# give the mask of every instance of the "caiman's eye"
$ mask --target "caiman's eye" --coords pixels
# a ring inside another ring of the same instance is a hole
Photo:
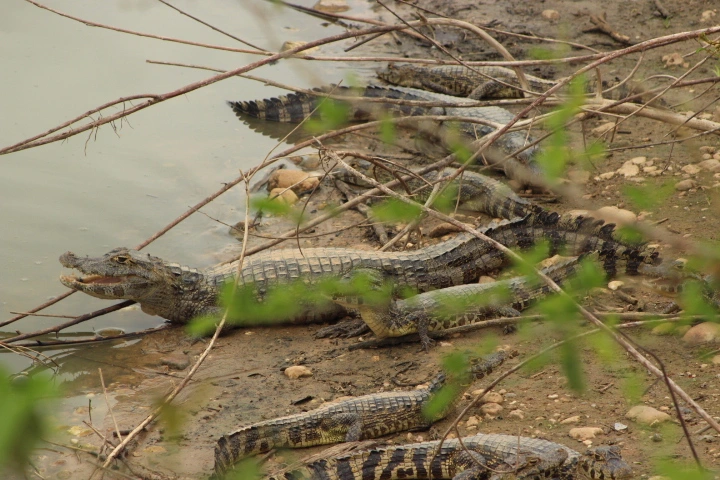
[[[118,263],[123,264],[128,263],[129,259],[129,256],[125,255],[119,255],[114,258],[114,260]]]

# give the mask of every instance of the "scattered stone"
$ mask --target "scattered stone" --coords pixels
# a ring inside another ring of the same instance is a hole
[[[496,417],[502,412],[503,408],[502,406],[496,403],[485,403],[480,407],[480,411],[486,415],[490,417]]]
[[[606,206],[591,212],[591,216],[603,220],[608,223],[615,223],[619,225],[627,225],[635,223],[637,220],[637,215],[631,211],[612,206]]]
[[[304,170],[314,170],[319,168],[320,164],[320,158],[318,154],[308,154],[304,155],[300,155],[288,157],[288,160]]]
[[[628,426],[622,423],[618,422],[616,422],[613,427],[615,431],[622,431],[627,430]]]
[[[473,416],[469,417],[466,423],[467,428],[468,427],[477,427],[482,421],[482,419],[476,416]]]
[[[702,23],[713,23],[715,22],[714,17],[716,16],[716,12],[713,10],[707,10],[702,12],[700,19],[701,24]]]
[[[658,433],[655,433],[650,437],[652,441],[658,443],[663,441],[663,439],[662,435]]]
[[[481,402],[484,403],[493,403],[500,404],[504,402],[504,399],[502,395],[496,392],[491,391],[482,397]]]
[[[167,451],[163,446],[159,445],[152,445],[143,449],[144,452],[155,454],[166,453]]]
[[[627,413],[625,417],[639,423],[651,426],[660,423],[671,420],[671,418],[668,414],[651,407],[643,405],[633,406]]]
[[[313,374],[310,368],[305,366],[297,365],[295,366],[291,366],[285,369],[284,373],[288,378],[293,379],[312,376]]]
[[[557,20],[561,17],[558,11],[550,9],[545,9],[547,10],[543,10],[541,14],[544,19],[552,21]]]
[[[433,228],[427,233],[430,238],[438,238],[448,234],[462,231],[460,228],[450,223],[445,222],[438,225]]]
[[[705,145],[707,146],[703,146],[699,147],[699,151],[703,153],[713,154],[716,152],[716,148],[713,146]]]
[[[615,172],[619,175],[622,175],[627,178],[632,177],[638,175],[640,170],[638,166],[631,161],[627,161]]]
[[[675,189],[678,191],[686,191],[697,187],[698,183],[695,181],[691,179],[687,179],[679,182],[675,185]]]
[[[306,172],[299,170],[282,169],[274,171],[268,181],[268,190],[271,191],[278,188],[291,188],[294,192],[299,193],[309,191],[317,187],[319,183],[319,179]]]
[[[616,291],[625,284],[623,281],[617,280],[613,280],[608,283],[608,288],[612,291]]]
[[[712,363],[716,365],[720,364],[720,355],[715,355],[711,360]]]
[[[511,418],[515,418],[521,420],[525,418],[524,412],[521,410],[517,409],[509,412],[507,416]]]
[[[557,394],[551,394],[546,397],[549,399],[556,399],[560,396]]]
[[[695,165],[691,164],[687,165],[686,165],[681,168],[681,171],[690,175],[695,175],[701,171],[701,168]]]
[[[715,159],[709,159],[698,163],[697,165],[704,170],[712,172],[716,172],[720,171],[720,161]]]
[[[303,41],[285,41],[280,48],[282,52],[293,49],[300,46],[307,44],[309,42]],[[297,53],[294,55],[302,56],[306,55],[319,49],[319,47],[312,47]]]
[[[493,277],[483,275],[478,279],[478,283],[480,284],[487,283],[492,283],[496,281]]]
[[[583,185],[587,184],[590,178],[590,172],[585,170],[573,170],[568,172],[568,177],[572,183]]]
[[[181,371],[188,367],[190,363],[190,359],[187,355],[180,352],[172,353],[167,355],[160,359],[160,364],[165,365],[175,370]]]
[[[616,172],[612,171],[614,172],[606,172],[599,175],[598,176],[597,178],[600,180],[607,180],[611,179],[615,176]]]
[[[672,322],[665,322],[667,323],[662,323],[658,325],[651,330],[651,334],[659,336],[670,335],[677,333],[676,328],[676,324]]]
[[[700,440],[705,442],[707,443],[711,443],[715,442],[716,438],[712,435],[704,435],[700,437]]]
[[[720,324],[712,322],[704,322],[694,326],[687,331],[683,337],[684,342],[690,345],[698,345],[716,341],[720,335]]]
[[[559,422],[562,424],[576,424],[580,422],[580,418],[582,418],[578,415],[576,415],[567,418]]]
[[[607,133],[612,130],[615,126],[615,122],[605,122],[596,127],[592,129],[592,133],[596,135],[603,135]]]
[[[631,159],[630,158],[630,162],[639,166],[643,165],[647,163],[647,157],[645,156],[638,156],[640,157],[635,157]]]
[[[685,62],[681,54],[677,52],[670,54],[662,56],[662,61],[665,65],[665,67],[680,66],[686,67],[690,65]]]
[[[574,209],[567,212],[567,215],[573,218],[581,216],[585,217],[589,215],[591,213],[587,210],[581,209]]]
[[[572,428],[569,432],[569,436],[574,439],[582,442],[583,441],[589,440],[594,438],[598,435],[603,435],[603,430],[599,427],[578,427]]]
[[[270,191],[270,198],[287,205],[292,205],[299,201],[298,197],[293,190],[284,188],[275,188]]]

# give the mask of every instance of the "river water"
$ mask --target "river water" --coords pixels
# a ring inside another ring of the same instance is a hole
[[[53,144],[0,156],[0,310],[5,321],[14,311],[26,311],[67,290],[57,280],[63,269],[56,258],[65,251],[95,256],[119,246],[135,246],[244,170],[260,162],[277,141],[255,133],[237,120],[224,101],[269,97],[282,91],[243,78],[232,78],[136,113],[124,122]],[[213,75],[208,71],[150,64],[146,60],[186,63],[230,70],[257,60],[259,56],[227,52],[150,39],[87,26],[20,1],[4,2],[0,19],[0,54],[3,80],[0,92],[0,149],[44,131],[110,100],[135,94],[168,92]],[[208,3],[184,0],[173,2],[176,6],[257,46],[276,51],[284,40],[311,40],[344,31],[316,18],[260,0],[220,0]],[[247,48],[153,0],[78,1],[63,2],[55,0],[46,5],[85,19],[131,30],[237,48]],[[218,254],[232,242],[225,226],[197,213],[145,249],[152,254],[192,266],[205,267],[218,261]],[[262,68],[251,73],[302,87],[343,80],[348,66],[333,63],[293,60]],[[67,332],[85,332],[110,326],[132,331],[159,325],[163,320],[131,308],[78,325]],[[202,210],[209,215],[231,224],[244,215],[244,189],[236,187]],[[77,315],[111,305],[107,302],[76,293],[45,313]],[[10,336],[16,329],[26,332],[56,324],[62,319],[31,317],[6,327]],[[28,359],[14,355],[3,355],[0,362],[15,371],[28,367]],[[367,7],[364,1],[358,0],[351,13],[357,14]],[[319,53],[338,54],[340,46],[323,48]],[[313,1],[297,2],[310,7]]]

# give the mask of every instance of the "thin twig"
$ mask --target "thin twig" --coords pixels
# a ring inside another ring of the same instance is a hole
[[[107,391],[103,376],[102,369],[98,368],[99,375],[101,383],[103,390],[105,400],[110,414],[115,427],[118,439],[122,442],[123,439],[119,428],[111,405],[107,393]]]

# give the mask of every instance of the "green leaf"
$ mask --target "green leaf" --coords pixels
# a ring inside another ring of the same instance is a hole
[[[349,121],[350,105],[346,102],[336,100],[329,98],[324,98],[318,106],[316,114],[311,118],[307,119],[303,125],[306,131],[312,134],[319,134],[338,129],[346,125]]]
[[[399,200],[392,198],[372,208],[373,215],[380,221],[387,222],[409,222],[419,217],[422,211],[419,205],[415,204],[409,204]]]
[[[621,387],[623,396],[629,404],[633,404],[640,403],[645,389],[643,375],[636,372],[627,372],[621,383]]]
[[[397,138],[396,125],[392,120],[393,116],[388,113],[381,115],[379,129],[380,138],[382,142],[388,145],[394,145]]]
[[[571,341],[567,341],[560,347],[561,359],[561,363],[564,372],[568,380],[568,385],[574,392],[583,392],[586,387],[583,375],[582,364],[582,359],[576,342]]]
[[[646,210],[651,210],[662,204],[671,196],[674,191],[674,185],[668,181],[660,185],[644,186],[638,186],[626,185],[622,187],[622,192],[637,209]]]
[[[276,198],[272,198],[264,196],[255,196],[251,198],[251,208],[256,211],[260,211],[279,216],[288,216],[291,212],[291,207],[284,202]]]
[[[229,472],[225,475],[224,480],[260,480],[261,478],[265,478],[264,474],[260,465],[260,460],[256,457],[248,457],[235,464],[233,470]]]

